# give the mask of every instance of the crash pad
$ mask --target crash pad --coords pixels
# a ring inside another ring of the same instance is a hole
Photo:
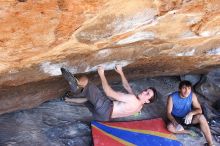
[[[92,133],[94,146],[118,146],[129,145],[134,146],[132,145],[145,146],[182,146],[181,142],[177,141],[175,136],[168,131],[167,131],[165,123],[162,118],[158,118],[156,119],[146,120],[123,122],[104,122],[92,121],[91,125],[92,127]]]

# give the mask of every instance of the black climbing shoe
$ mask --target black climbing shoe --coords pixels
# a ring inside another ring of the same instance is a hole
[[[62,74],[66,81],[68,81],[69,84],[71,88],[71,90],[73,93],[77,91],[78,87],[77,84],[77,80],[67,69],[63,68],[61,68],[61,70]]]
[[[68,97],[70,97],[70,93],[72,92],[68,91],[64,93],[65,94],[61,96],[60,99],[61,101],[65,101],[66,97],[70,98]]]

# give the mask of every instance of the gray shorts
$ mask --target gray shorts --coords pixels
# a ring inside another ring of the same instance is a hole
[[[111,119],[111,115],[113,110],[113,101],[112,101],[104,94],[101,91],[96,85],[89,81],[85,88],[84,88],[83,92],[86,98],[88,99],[89,103],[86,104],[86,105],[92,113],[95,120],[102,121],[109,121]]]

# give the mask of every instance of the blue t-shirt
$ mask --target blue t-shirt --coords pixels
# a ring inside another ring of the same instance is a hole
[[[181,99],[180,94],[178,91],[173,93],[170,95],[172,98],[173,106],[172,113],[171,111],[172,115],[173,115],[177,117],[181,117],[181,118],[186,116],[192,109],[192,92],[190,93],[188,97],[184,98],[182,98]]]

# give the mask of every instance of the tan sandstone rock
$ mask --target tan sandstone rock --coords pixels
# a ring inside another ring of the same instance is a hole
[[[0,2],[0,98],[1,104],[0,113],[8,112],[14,110],[33,107],[49,99],[56,97],[62,93],[67,87],[64,81],[59,77],[61,74],[59,67],[68,67],[72,73],[83,73],[95,71],[97,66],[102,64],[109,70],[113,69],[115,64],[122,64],[129,78],[148,76],[175,75],[190,73],[201,73],[209,69],[220,65],[220,0],[107,0],[44,0],[6,0]]]

